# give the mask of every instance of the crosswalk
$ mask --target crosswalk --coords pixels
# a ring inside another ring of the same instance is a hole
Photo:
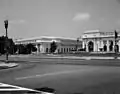
[[[13,85],[6,84],[4,83],[0,83],[0,94],[57,94],[55,93],[56,91],[54,89],[46,87],[40,88],[36,88],[35,90],[33,89],[26,88]]]
[[[0,83],[0,94],[4,94],[5,91],[5,94],[6,94],[6,92],[11,92],[11,93],[7,93],[7,94],[13,94],[12,92],[18,92],[18,91],[23,93],[19,93],[19,94],[28,94],[24,92],[35,92],[31,94],[41,94],[40,91],[34,90],[33,89],[25,88],[24,87],[14,86],[14,85],[4,84],[4,83]],[[13,93],[16,94],[16,93]],[[1,92],[3,92],[1,93]]]

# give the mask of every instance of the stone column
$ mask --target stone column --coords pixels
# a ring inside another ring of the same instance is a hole
[[[44,46],[45,45],[41,44],[40,49],[41,53],[44,53]]]
[[[36,43],[35,47],[37,48],[37,54],[38,52],[38,47]]]
[[[107,52],[109,52],[110,51],[109,46],[109,40],[107,40],[107,45],[106,43],[107,47]]]
[[[40,53],[40,44],[36,44],[37,52],[38,53]]]
[[[85,41],[83,41],[82,44],[82,48],[85,48]]]
[[[97,48],[97,52],[101,51],[99,49],[99,42],[98,40],[96,44]]]
[[[115,45],[115,40],[113,40],[113,52],[115,52],[115,47],[114,49]]]
[[[86,52],[89,52],[88,47],[88,43],[90,42],[87,42],[86,45]]]
[[[93,51],[96,52],[97,50],[97,42],[95,38],[93,41],[93,47],[94,45]]]

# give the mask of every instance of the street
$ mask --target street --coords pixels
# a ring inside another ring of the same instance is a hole
[[[74,93],[83,94],[119,94],[120,92],[120,72],[119,61],[111,60],[81,60],[57,59],[41,59],[37,58],[26,57],[27,62],[18,62],[22,65],[17,68],[5,70],[0,70],[0,82],[3,83],[20,86],[33,89],[38,88],[45,87],[49,87],[54,88],[57,92],[57,94],[76,94]],[[19,60],[23,61],[25,57],[22,57],[17,60]],[[113,67],[114,62],[116,65],[117,66],[114,65]],[[86,63],[86,65],[82,64],[84,63]],[[77,64],[72,64],[72,63],[76,63]],[[89,64],[87,63],[91,63],[91,65]],[[79,64],[77,63],[81,63],[81,64]]]

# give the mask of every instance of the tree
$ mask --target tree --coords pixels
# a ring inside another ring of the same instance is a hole
[[[18,46],[17,44],[18,54],[25,54],[26,53],[25,46],[23,44],[19,44]]]
[[[53,53],[55,52],[57,48],[57,45],[54,40],[50,45],[51,45],[50,48],[50,52]]]
[[[1,54],[5,54],[5,38],[6,37],[2,36],[0,38],[0,52]]]
[[[8,39],[8,48],[9,54],[14,54],[16,52],[14,50],[15,44],[12,39]]]
[[[12,39],[10,37],[6,42],[6,37],[5,36],[1,36],[0,39],[0,52],[1,54],[5,54],[6,53],[6,49],[8,49],[9,54],[13,54],[14,52],[13,53],[14,48],[14,44],[15,45]]]
[[[4,36],[0,36],[0,54],[5,54],[6,52],[6,47],[8,49],[8,53],[11,54],[17,53],[16,52],[18,47],[19,46],[14,44],[16,43],[14,43],[12,38],[8,38],[6,42],[6,37]]]
[[[33,52],[37,51],[37,48],[32,44],[30,43],[26,45],[21,44],[17,45],[18,54],[31,54]]]
[[[13,53],[14,55],[17,51],[17,45],[14,45],[13,48]]]
[[[33,52],[37,51],[37,48],[32,44],[30,43],[25,46],[27,53],[27,54],[31,54]]]

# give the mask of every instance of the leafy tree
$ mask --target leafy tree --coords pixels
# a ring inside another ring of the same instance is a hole
[[[37,48],[32,44],[31,43],[32,51],[32,52],[36,52],[37,50]]]
[[[8,48],[9,54],[14,54],[15,53],[14,50],[15,45],[12,39],[8,39]]]
[[[54,40],[51,44],[50,51],[52,53],[54,53],[55,52],[57,48],[57,45]]]
[[[26,53],[25,46],[23,44],[19,44],[18,46],[17,44],[18,54],[25,54]]]
[[[5,54],[5,38],[6,37],[2,36],[0,38],[0,52],[1,54]]]
[[[37,51],[37,48],[32,44],[30,43],[26,45],[21,44],[17,45],[18,53],[19,54],[30,54],[35,51]]]
[[[33,44],[30,43],[26,45],[26,48],[27,54],[31,54],[35,48]]]
[[[13,54],[13,49],[15,44],[14,43],[12,39],[8,38],[6,42],[6,37],[5,36],[1,36],[0,39],[0,52],[1,54],[5,54],[6,52],[6,47],[8,50],[9,54]]]
[[[14,54],[17,50],[17,45],[15,45],[15,44],[11,38],[8,38],[6,42],[6,37],[5,36],[1,36],[0,39],[0,54],[5,54],[6,52],[6,47],[8,50],[9,54]]]
[[[13,48],[13,53],[14,55],[17,51],[17,45],[14,45]]]

